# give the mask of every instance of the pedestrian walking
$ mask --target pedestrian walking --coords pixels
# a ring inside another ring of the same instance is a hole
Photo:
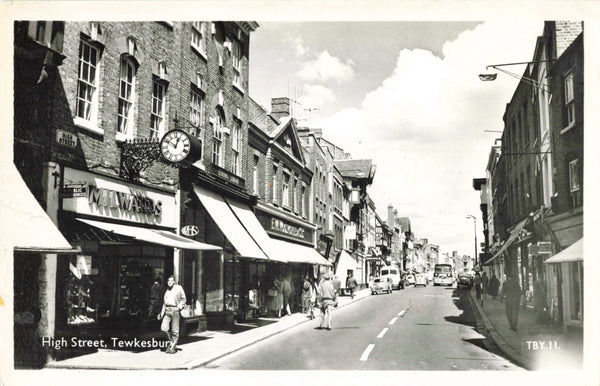
[[[518,318],[518,314],[520,306],[520,300],[522,295],[522,291],[520,286],[516,277],[510,276],[507,275],[507,279],[504,286],[504,293],[506,297],[505,308],[506,314],[511,330],[516,331],[517,329]]]
[[[327,330],[331,330],[332,324],[332,320],[331,309],[334,305],[337,299],[337,296],[329,273],[325,273],[323,281],[319,287],[318,294],[318,300],[320,304],[321,312],[321,320],[320,324],[319,329],[326,328]]]
[[[158,319],[162,319],[161,327],[161,331],[165,332],[170,342],[170,344],[166,351],[169,354],[173,354],[177,352],[176,347],[179,337],[180,313],[185,306],[186,302],[186,298],[184,290],[180,285],[176,284],[175,277],[171,275],[168,279],[167,286],[163,299],[163,305],[160,314],[158,315]]]
[[[310,313],[311,304],[312,288],[308,275],[306,275],[302,286],[302,312],[305,314]]]
[[[336,274],[333,279],[333,283],[335,291],[338,296],[341,296],[341,282]]]
[[[481,279],[482,290],[482,294],[481,305],[483,305],[483,300],[486,299],[486,295],[488,291],[489,287],[489,279],[485,271],[484,273],[483,271]]]
[[[290,299],[291,299],[293,292],[292,286],[290,280],[288,276],[284,276],[281,281],[282,303],[282,308],[285,312],[284,316],[291,315]]]
[[[271,307],[271,309],[274,313],[276,317],[280,318],[283,306],[282,280],[278,277],[274,280],[271,294],[272,293],[274,295]]]
[[[353,299],[355,295],[355,291],[358,285],[357,282],[352,273],[350,273],[348,278],[346,287],[347,287],[350,293],[351,298]]]
[[[479,273],[480,272],[476,272],[473,283],[474,286],[476,291],[476,299],[480,301],[481,301],[481,277]]]
[[[489,290],[488,290],[491,297],[495,300],[496,300],[498,296],[498,292],[500,283],[498,279],[495,274],[492,274],[492,278],[490,279],[489,286]]]

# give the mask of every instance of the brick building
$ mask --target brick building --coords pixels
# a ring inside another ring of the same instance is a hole
[[[582,22],[546,21],[542,35],[538,37],[533,57],[523,74],[504,115],[505,123],[501,149],[492,148],[487,168],[489,172],[485,182],[492,196],[492,210],[487,219],[493,221],[491,251],[493,256],[485,265],[500,276],[504,273],[517,275],[524,291],[523,304],[536,309],[540,322],[550,319],[557,323],[563,323],[567,331],[580,338],[583,325],[582,249],[583,223],[583,28]]]
[[[247,155],[248,65],[249,34],[258,26],[252,22],[37,22],[15,22],[14,162],[35,197],[73,248],[60,254],[41,252],[26,260],[15,251],[15,304],[38,317],[33,325],[15,329],[15,360],[25,366],[43,366],[46,351],[51,360],[73,354],[44,347],[36,363],[31,363],[19,337],[34,329],[38,337],[96,336],[103,334],[112,336],[158,330],[153,304],[160,302],[153,282],[165,283],[168,275],[175,273],[189,297],[183,316],[206,329],[206,322],[226,320],[248,296],[240,296],[249,279],[236,264],[241,258],[268,259],[249,233],[239,218],[248,214],[255,199],[246,192]],[[170,144],[159,145],[159,140],[174,129],[190,136],[194,164],[159,156]],[[188,238],[179,235],[182,224]],[[244,232],[228,233],[232,228]]]

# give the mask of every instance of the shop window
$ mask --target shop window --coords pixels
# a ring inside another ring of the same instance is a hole
[[[92,325],[117,318],[138,323],[155,321],[162,305],[162,296],[164,289],[165,258],[133,257],[114,258],[114,254],[122,254],[115,249],[110,249],[110,256],[84,255],[74,255],[66,258],[68,279],[65,284],[65,311],[66,325],[74,327]],[[152,251],[146,251],[147,254],[153,254]]]

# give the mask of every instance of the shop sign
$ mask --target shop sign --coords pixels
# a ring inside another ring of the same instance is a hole
[[[532,255],[547,254],[551,254],[552,252],[551,243],[549,242],[538,242],[538,243],[530,245],[529,248],[529,253]]]
[[[56,141],[61,145],[72,148],[76,148],[78,144],[78,138],[76,134],[65,131],[58,129],[56,132]]]
[[[303,239],[305,230],[301,227],[296,227],[292,225],[285,223],[279,219],[271,218],[271,230],[277,231],[285,234]]]
[[[86,197],[87,195],[87,190],[88,188],[86,184],[74,184],[72,185],[67,185],[63,186],[60,190],[60,197],[63,198]]]
[[[183,227],[182,226],[181,233],[184,235],[190,237],[196,236],[199,232],[199,227],[195,225],[187,225]]]
[[[146,197],[140,194],[115,191],[108,189],[99,188],[93,185],[89,185],[88,203],[92,206],[112,208],[117,208],[123,211],[141,213],[156,216],[160,216],[162,212],[162,201]]]
[[[68,184],[63,186],[61,190],[63,194],[63,210],[71,212],[99,217],[129,221],[139,223],[176,227],[176,206],[174,194],[163,193],[111,178],[65,167],[64,178]],[[78,189],[72,188],[78,185]]]
[[[305,226],[301,223],[285,219],[286,218],[275,217],[271,214],[260,211],[256,211],[256,217],[266,232],[271,234],[275,234],[311,243],[311,245],[314,241],[315,234],[314,230],[309,227]]]

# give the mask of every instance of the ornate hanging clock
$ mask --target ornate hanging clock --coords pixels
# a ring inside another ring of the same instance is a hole
[[[160,148],[161,154],[165,160],[171,163],[193,163],[199,159],[202,154],[202,150],[200,141],[183,130],[176,129],[168,132],[164,135],[160,142]]]

